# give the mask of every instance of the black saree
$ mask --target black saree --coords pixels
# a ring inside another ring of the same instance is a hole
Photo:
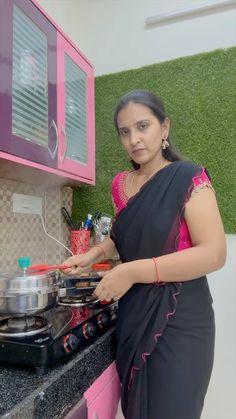
[[[122,410],[126,419],[199,419],[212,369],[214,346],[214,317],[211,297],[205,276],[195,280],[182,283],[136,284],[120,299],[116,326],[117,344],[116,363],[122,386]],[[201,173],[202,168],[190,162],[176,161],[154,175],[128,203],[126,207],[121,211],[113,225],[111,236],[119,253],[122,262],[155,257],[177,251],[179,228],[184,216],[184,206],[192,191],[193,186],[192,178]]]

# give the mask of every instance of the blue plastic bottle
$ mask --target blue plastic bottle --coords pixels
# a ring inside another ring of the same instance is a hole
[[[91,230],[93,224],[92,223],[92,215],[90,214],[88,214],[87,218],[84,224],[84,229],[87,230]]]

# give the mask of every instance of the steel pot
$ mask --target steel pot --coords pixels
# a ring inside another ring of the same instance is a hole
[[[23,275],[22,272],[13,274],[7,273],[0,274],[0,315],[8,314],[13,315],[21,314],[28,315],[34,315],[40,312],[45,311],[53,307],[58,302],[58,291],[60,280],[59,275],[57,271],[51,271],[53,272],[28,274]]]

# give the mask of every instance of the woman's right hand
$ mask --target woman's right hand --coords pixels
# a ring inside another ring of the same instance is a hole
[[[89,271],[93,262],[92,258],[91,257],[88,252],[86,253],[72,256],[62,263],[70,267],[67,267],[69,268],[63,270],[64,273],[70,275],[80,275],[81,273]]]
[[[93,264],[106,260],[114,254],[115,254],[116,249],[114,244],[110,237],[106,237],[102,243],[103,244],[96,245],[90,248],[88,252],[81,254],[72,256],[63,263],[70,267],[62,271],[69,275],[79,275],[84,272],[88,272]]]

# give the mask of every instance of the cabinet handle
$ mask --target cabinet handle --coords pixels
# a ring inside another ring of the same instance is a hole
[[[53,159],[55,158],[58,148],[58,131],[57,126],[54,120],[52,120],[49,126],[49,132],[52,129],[54,129],[56,133],[56,145],[54,151],[50,151],[52,150],[50,148],[48,143],[48,150],[51,157]]]
[[[64,135],[65,143],[65,148],[64,152],[61,157],[61,161],[63,161],[65,158],[67,151],[68,145],[68,141],[65,128],[62,127],[61,129]]]

